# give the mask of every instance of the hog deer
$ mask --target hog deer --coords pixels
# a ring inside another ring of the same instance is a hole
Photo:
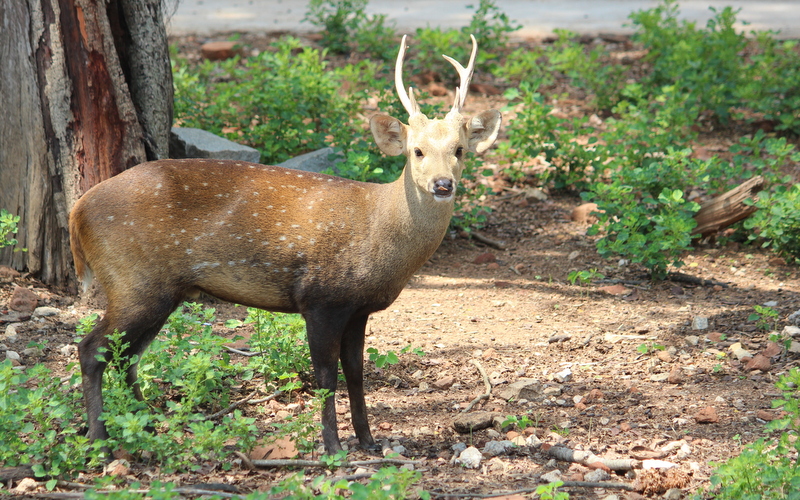
[[[406,91],[401,78],[407,39],[402,40],[395,68],[395,85],[401,101],[410,116],[407,125],[389,115],[373,115],[369,126],[380,149],[387,155],[406,155],[407,161],[400,178],[389,184],[362,183],[331,176],[243,162],[193,159],[156,161],[140,164],[89,189],[73,208],[69,223],[71,246],[77,274],[86,288],[95,275],[105,292],[108,303],[104,316],[78,346],[90,440],[109,437],[100,416],[103,409],[102,378],[107,362],[98,355],[113,331],[125,332],[123,342],[129,343],[125,357],[143,353],[170,315],[184,300],[201,292],[230,302],[277,312],[300,313],[305,319],[312,363],[318,386],[331,391],[322,409],[323,441],[328,454],[340,451],[334,395],[337,384],[337,362],[341,360],[350,400],[353,427],[361,446],[369,448],[375,444],[369,427],[363,388],[363,352],[368,315],[388,307],[442,242],[453,212],[456,188],[462,173],[465,152],[483,153],[495,142],[502,117],[497,110],[484,111],[471,118],[462,115],[478,47],[473,35],[471,56],[467,68],[445,55],[461,77],[453,106],[444,119],[428,119],[420,110],[411,87]],[[142,399],[135,364],[125,375],[137,398]]]

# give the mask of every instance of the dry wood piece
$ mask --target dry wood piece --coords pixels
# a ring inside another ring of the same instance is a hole
[[[470,360],[477,368],[481,374],[486,390],[486,392],[480,395],[473,400],[462,412],[464,413],[468,412],[480,401],[484,399],[489,399],[491,392],[491,384],[487,375],[483,367],[478,361],[473,359],[474,360]]]
[[[607,459],[599,457],[588,451],[576,451],[563,446],[553,446],[548,451],[549,454],[558,460],[568,462],[573,462],[594,468],[604,468],[610,471],[629,470],[641,468],[641,461],[633,459]]]
[[[494,248],[501,250],[506,250],[506,245],[502,242],[498,240],[495,240],[477,231],[471,231],[470,236],[474,239]]]
[[[749,198],[756,200],[757,194],[762,188],[765,180],[760,176],[756,176],[723,194],[703,204],[693,218],[697,221],[697,225],[692,234],[698,234],[704,237],[710,236],[721,230],[749,216],[757,209],[753,206],[745,205],[744,201]]]

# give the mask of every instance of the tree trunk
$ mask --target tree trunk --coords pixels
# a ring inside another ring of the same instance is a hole
[[[7,249],[0,253],[0,262],[31,273],[46,283],[58,286],[74,284],[67,230],[68,213],[79,196],[93,185],[147,159],[166,157],[172,114],[172,80],[160,0],[0,0],[0,100],[4,116],[0,123],[0,207],[20,217],[17,251]]]

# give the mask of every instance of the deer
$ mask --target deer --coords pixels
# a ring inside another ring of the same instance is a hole
[[[428,118],[421,112],[411,86],[406,92],[402,76],[406,47],[406,35],[402,39],[395,67],[395,87],[408,115],[408,124],[386,114],[374,114],[368,123],[377,145],[388,156],[405,155],[407,160],[398,180],[383,184],[360,182],[328,175],[231,160],[191,159],[166,159],[139,164],[93,186],[75,203],[69,218],[69,237],[76,273],[86,292],[95,277],[106,294],[107,306],[104,315],[78,345],[89,440],[106,440],[109,436],[101,415],[103,410],[102,377],[108,362],[103,353],[113,331],[123,332],[124,359],[136,360],[153,340],[170,315],[183,301],[205,294],[229,302],[275,312],[298,313],[304,318],[316,385],[328,391],[322,406],[322,437],[326,454],[342,451],[334,402],[340,360],[350,401],[353,430],[362,448],[376,449],[368,421],[363,378],[365,328],[370,315],[391,305],[412,277],[440,246],[449,226],[466,153],[483,154],[495,143],[501,123],[501,112],[489,109],[470,117],[462,115],[479,45],[471,34],[472,50],[467,68],[445,54],[461,79],[451,109],[444,118]],[[143,400],[134,362],[124,376],[138,400]]]

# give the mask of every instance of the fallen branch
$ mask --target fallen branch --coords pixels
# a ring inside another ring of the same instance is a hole
[[[496,492],[488,494],[466,493],[461,494],[450,492],[443,492],[435,491],[431,492],[433,498],[465,498],[488,499],[500,497],[504,498],[529,493],[534,493],[539,487],[532,487],[502,492]],[[630,491],[636,491],[634,486],[626,483],[608,482],[570,481],[563,481],[563,485],[559,488],[572,487],[590,488],[615,489]]]
[[[719,286],[724,288],[728,288],[729,284],[713,280],[708,280],[677,272],[670,272],[667,277],[668,281],[687,283],[702,286]]]
[[[261,460],[252,460],[253,465],[257,467],[269,468],[274,467],[330,467],[329,463],[323,461],[317,460],[289,459],[275,459],[273,460],[263,459]],[[358,467],[374,465],[405,465],[410,464],[419,466],[422,462],[421,461],[386,458],[378,459],[355,461],[346,461],[341,463],[340,467]]]
[[[745,200],[750,199],[757,200],[757,194],[762,188],[765,180],[760,176],[756,176],[721,195],[703,204],[694,217],[697,225],[691,234],[707,237],[747,217],[756,211],[756,206],[743,204]]]
[[[485,399],[489,399],[491,392],[492,387],[488,377],[483,367],[477,360],[472,359],[469,361],[476,366],[480,373],[482,377],[486,391],[486,392],[480,395],[473,400],[462,412],[464,413],[468,412],[480,401]]]
[[[642,464],[641,461],[633,459],[607,459],[599,457],[588,451],[576,451],[564,446],[553,446],[546,451],[553,457],[561,461],[578,463],[593,468],[600,468],[609,471],[626,471],[641,468]]]
[[[499,250],[506,250],[506,245],[502,242],[498,240],[495,240],[477,231],[473,231],[469,233],[472,238],[480,242]]]
[[[231,404],[226,408],[217,412],[206,417],[206,420],[214,420],[221,417],[226,414],[233,410],[239,406],[251,400],[258,392],[258,390],[254,390],[251,394],[242,399],[235,402]],[[273,399],[283,392],[277,389],[274,393],[267,397],[252,401],[251,404],[257,404],[269,401],[269,400]]]

